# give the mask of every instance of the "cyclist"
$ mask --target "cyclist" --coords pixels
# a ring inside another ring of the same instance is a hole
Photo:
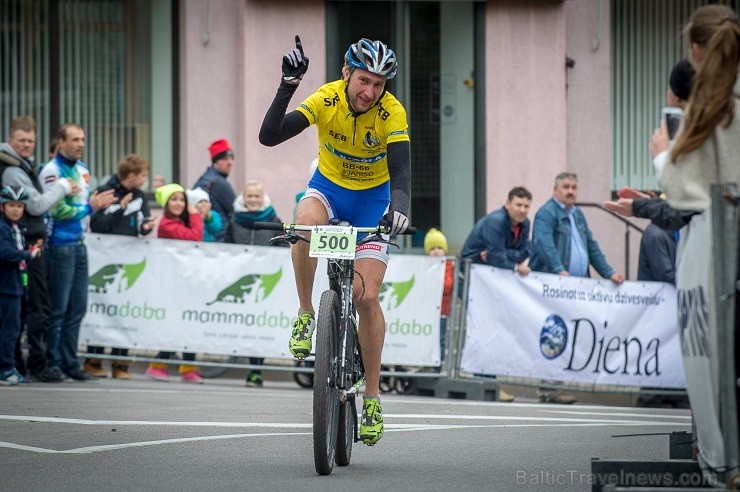
[[[282,57],[282,78],[276,96],[266,114],[259,135],[261,144],[273,146],[292,138],[313,124],[317,125],[320,148],[318,157],[319,163],[296,210],[296,223],[308,225],[328,224],[329,219],[336,218],[357,226],[388,225],[391,236],[407,230],[410,198],[410,145],[405,108],[386,88],[386,83],[396,75],[397,67],[396,54],[383,43],[362,38],[346,50],[341,79],[325,84],[302,102],[298,108],[286,114],[287,106],[308,68],[309,61],[303,51],[299,36],[295,36],[296,48]],[[358,333],[366,376],[360,432],[361,441],[372,446],[382,437],[384,431],[379,386],[381,359],[386,323],[379,303],[379,291],[387,267],[389,246],[384,243],[370,242],[357,247],[355,267],[357,273],[354,296],[361,325]],[[310,355],[315,310],[311,299],[317,260],[308,256],[308,244],[299,241],[292,247],[292,259],[300,306],[289,343],[291,354],[300,359]]]

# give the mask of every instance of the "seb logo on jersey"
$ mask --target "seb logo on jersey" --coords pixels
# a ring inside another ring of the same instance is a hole
[[[328,107],[331,106],[336,106],[336,104],[340,101],[340,97],[338,93],[335,92],[334,96],[331,98],[324,98],[324,105]]]

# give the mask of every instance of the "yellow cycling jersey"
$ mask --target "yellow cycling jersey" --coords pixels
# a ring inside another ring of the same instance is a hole
[[[358,190],[372,188],[389,180],[387,160],[387,145],[392,142],[409,141],[408,128],[405,109],[391,93],[386,92],[376,104],[366,113],[355,115],[350,109],[345,91],[346,83],[341,79],[323,86],[301,103],[297,110],[306,116],[310,124],[317,124],[320,148],[319,153],[319,169],[322,174],[333,182],[345,188]]]

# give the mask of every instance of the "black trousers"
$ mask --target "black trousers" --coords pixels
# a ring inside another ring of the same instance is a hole
[[[46,346],[46,335],[50,310],[50,302],[47,284],[45,261],[42,254],[28,262],[28,290],[22,305],[21,320],[22,329],[16,344],[16,368],[24,375],[28,369],[31,373],[39,373],[45,368]],[[24,329],[29,349],[28,361],[23,360],[21,349],[21,341]]]

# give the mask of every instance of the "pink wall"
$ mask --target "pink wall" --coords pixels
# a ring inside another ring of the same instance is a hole
[[[246,52],[245,92],[249,92],[249,99],[246,104],[243,124],[247,157],[245,164],[245,178],[262,180],[273,201],[276,210],[283,220],[292,220],[295,194],[305,189],[309,176],[309,164],[318,154],[318,142],[315,128],[311,127],[289,141],[272,148],[261,145],[258,140],[259,130],[264,116],[275,95],[280,81],[282,55],[295,48],[294,39],[296,34],[300,35],[305,54],[309,57],[309,69],[287,108],[291,111],[326,81],[325,9],[323,0],[282,1],[248,0],[246,4],[249,12],[244,24]]]
[[[488,211],[501,205],[512,186],[525,185],[534,195],[532,215],[551,195],[555,175],[564,170],[578,173],[580,180],[580,200],[600,202],[609,198],[612,184],[611,157],[609,2],[604,1],[601,28],[601,45],[597,51],[592,49],[597,23],[599,2],[588,0],[547,1],[537,0],[488,0],[486,10],[486,152],[487,158],[486,199]],[[213,14],[210,43],[203,45],[208,2],[201,0],[182,0],[180,13],[181,157],[180,167],[183,185],[191,185],[210,163],[207,147],[211,141],[222,136],[231,139],[238,157],[230,181],[238,193],[245,179],[262,179],[279,215],[286,220],[292,217],[295,194],[304,189],[310,163],[317,154],[316,132],[312,128],[284,144],[268,149],[257,142],[260,125],[279,83],[282,54],[294,48],[294,34],[300,34],[310,62],[309,71],[290,104],[291,110],[326,80],[325,9],[324,0],[220,0],[212,2]],[[614,268],[623,271],[624,227],[603,212],[585,210],[594,233]],[[640,236],[633,233],[632,264],[636,264]],[[566,55],[576,60],[575,68],[565,71]]]
[[[310,62],[309,71],[288,108],[293,108],[325,81],[325,13],[323,0],[311,0],[274,2],[267,0],[220,0],[212,2],[211,42],[204,46],[202,40],[207,24],[207,2],[200,0],[184,0],[181,4],[180,21],[181,65],[180,70],[181,104],[181,160],[179,164],[183,185],[191,186],[210,164],[208,146],[215,139],[224,137],[229,139],[236,153],[236,163],[228,180],[239,194],[245,179],[262,179],[279,215],[286,220],[292,218],[295,195],[306,186],[310,161],[317,155],[316,130],[310,129],[287,143],[271,149],[258,143],[259,129],[264,115],[276,92],[280,80],[282,54],[294,48],[294,35],[299,34]]]
[[[509,189],[517,185],[525,185],[533,194],[532,220],[539,206],[551,197],[555,176],[562,171],[576,172],[579,177],[579,201],[600,203],[610,198],[612,185],[611,142],[611,88],[609,2],[603,2],[600,47],[593,51],[598,19],[598,2],[591,0],[571,0],[560,2],[545,2],[537,0],[488,0],[486,14],[486,102],[487,160],[486,193],[487,209],[492,210],[502,204]],[[608,260],[617,271],[624,272],[624,225],[604,212],[584,207],[592,231]],[[631,278],[635,278],[640,235],[633,231],[631,245]],[[574,68],[565,70],[566,55],[576,61]]]
[[[598,2],[591,0],[571,0],[564,3],[566,13],[567,33],[567,55],[575,60],[575,66],[567,71],[567,149],[568,169],[579,175],[579,201],[600,203],[610,199],[613,179],[612,168],[611,76],[610,51],[610,2],[604,1],[600,26],[601,30],[600,41],[594,50],[598,21]],[[595,238],[612,266],[618,271],[624,273],[624,236],[625,228],[622,223],[605,212],[591,208],[583,208]],[[640,234],[632,230],[631,253],[633,267],[630,274],[632,279],[636,279],[636,262],[639,251]],[[635,224],[645,225],[645,221],[634,219]]]
[[[565,77],[565,13],[562,4],[530,0],[499,0],[488,2],[486,13],[486,140],[487,152],[486,201],[488,210],[493,210],[503,203],[509,190],[518,184],[526,187],[533,193],[533,208],[539,207],[551,194],[552,180],[557,173],[567,168]]]
[[[240,67],[244,65],[240,39],[239,13],[243,5],[242,0],[224,0],[212,2],[212,19],[209,44],[203,45],[203,36],[207,28],[207,2],[200,0],[186,0],[180,3],[180,98],[181,124],[180,163],[180,180],[184,186],[190,187],[211,163],[208,147],[213,140],[227,137],[236,151],[238,164],[244,154],[240,134],[240,108],[242,107]]]

